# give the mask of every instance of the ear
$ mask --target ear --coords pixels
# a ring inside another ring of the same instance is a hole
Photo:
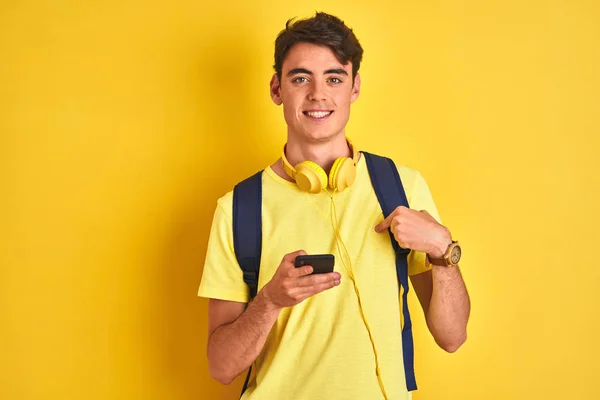
[[[270,84],[270,94],[273,101],[276,105],[281,105],[283,101],[282,102],[281,93],[281,88],[279,80],[276,73],[275,73],[272,78]]]
[[[361,74],[357,73],[356,77],[355,77],[351,95],[351,103],[352,103],[357,100],[358,96],[359,98],[361,81],[360,75]]]

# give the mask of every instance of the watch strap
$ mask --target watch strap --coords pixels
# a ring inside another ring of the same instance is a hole
[[[441,266],[446,267],[448,267],[450,264],[446,258],[433,258],[428,255],[427,256],[428,260],[431,265]]]

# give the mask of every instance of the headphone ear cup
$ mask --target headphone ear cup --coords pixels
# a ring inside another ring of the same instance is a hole
[[[296,172],[296,183],[301,190],[312,193],[320,193],[327,185],[327,175],[323,169],[317,164],[311,161],[305,161],[295,166]]]
[[[345,157],[339,157],[334,163],[331,170],[329,177],[329,187],[333,189],[337,189],[338,192],[340,192],[351,186],[354,182],[356,177],[356,168],[351,158]]]
[[[341,163],[343,162],[344,158],[345,157],[340,157],[335,160],[330,171],[329,175],[328,184],[331,189],[335,189],[337,186],[337,176],[338,176],[337,172]]]

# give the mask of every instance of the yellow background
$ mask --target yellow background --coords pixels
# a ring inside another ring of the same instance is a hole
[[[468,342],[455,355],[444,354],[429,337],[413,294],[419,391],[414,399],[599,399],[600,263],[598,258],[600,91],[600,4],[596,1],[398,1],[215,2],[158,0],[147,2],[117,1],[2,1],[0,12],[0,399],[237,399],[241,380],[226,388],[209,378],[205,354],[207,301],[196,297],[215,200],[240,180],[276,159],[286,137],[282,110],[271,103],[268,93],[274,39],[288,17],[311,15],[317,9],[336,14],[354,28],[364,48],[361,97],[354,106],[347,132],[361,148],[390,156],[423,172],[445,222],[464,246],[463,270],[473,303]]]

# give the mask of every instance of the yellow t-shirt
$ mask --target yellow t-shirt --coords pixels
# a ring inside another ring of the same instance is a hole
[[[361,316],[357,295],[346,268],[353,270],[366,320],[371,330],[379,360],[382,381],[389,400],[411,399],[406,387],[403,365],[401,335],[401,308],[394,253],[388,232],[376,233],[373,228],[384,218],[371,183],[364,156],[360,156],[357,168],[356,181],[351,187],[333,196],[340,235],[351,260],[350,264],[342,246],[338,246],[331,220],[332,200],[327,193],[312,194],[301,191],[295,184],[280,177],[268,166],[263,173],[263,237],[258,290],[270,281],[285,254],[301,249],[310,254],[330,253],[336,256],[335,270],[342,276],[340,285],[307,299],[296,306],[283,309],[277,319],[256,362],[256,373],[242,399],[247,400],[283,399],[322,400],[376,400],[384,398],[376,375],[375,356],[366,326]],[[199,296],[239,302],[248,302],[250,296],[234,252],[232,228],[232,191],[218,200],[211,230]],[[411,208],[418,210],[425,209],[439,221],[438,213],[425,180],[417,171],[396,164]],[[412,251],[408,259],[410,276],[427,270],[425,254]],[[421,309],[413,306],[413,312]]]

